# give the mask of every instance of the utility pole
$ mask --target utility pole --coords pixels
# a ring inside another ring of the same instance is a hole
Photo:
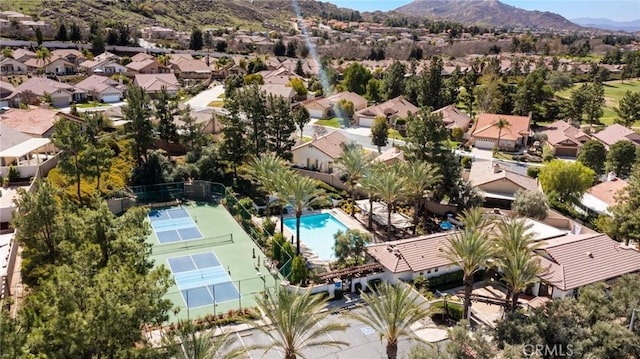
[[[636,314],[639,308],[634,308],[636,309],[633,309],[631,318],[629,326],[629,330],[632,331],[633,331],[633,329],[636,317]]]

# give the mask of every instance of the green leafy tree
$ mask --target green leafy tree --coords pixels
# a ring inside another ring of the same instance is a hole
[[[13,49],[10,47],[4,47],[2,50],[2,56],[8,58],[13,58]]]
[[[394,61],[392,65],[383,73],[383,80],[384,88],[386,92],[386,99],[392,99],[398,97],[404,93],[404,87],[406,71],[406,66],[402,63],[398,61]]]
[[[303,211],[307,208],[322,203],[324,200],[324,191],[318,188],[316,180],[297,174],[289,177],[285,189],[284,189],[293,208],[296,218],[296,255],[300,255],[300,221]]]
[[[334,245],[334,251],[339,262],[346,263],[348,259],[352,258],[356,266],[365,260],[365,248],[371,241],[371,236],[358,230],[350,229],[344,232],[340,231],[334,235],[335,242]]]
[[[224,106],[228,113],[220,117],[220,121],[223,126],[222,130],[223,138],[220,150],[222,157],[232,166],[234,177],[237,181],[237,168],[242,164],[249,153],[249,144],[247,138],[247,126],[240,114],[240,109],[238,100],[233,97],[227,99]]]
[[[514,100],[514,108],[517,113],[525,116],[530,112],[539,112],[538,110],[544,101],[550,99],[553,94],[553,90],[545,82],[545,69],[536,69],[536,70],[528,74],[522,82],[518,86]]]
[[[582,113],[586,114],[587,122],[591,129],[594,124],[598,123],[603,114],[603,107],[605,104],[604,91],[603,84],[595,82],[593,83],[583,85],[578,91],[583,94],[576,97],[577,104],[573,105],[577,108],[582,108]]]
[[[443,257],[460,267],[463,272],[464,295],[463,318],[468,318],[471,304],[471,296],[475,273],[485,266],[490,259],[494,256],[495,249],[487,234],[486,227],[488,223],[483,216],[481,208],[474,208],[463,211],[460,219],[464,226],[462,231],[454,233],[447,238],[447,245],[442,249],[441,253]]]
[[[308,276],[308,272],[305,259],[300,255],[296,255],[293,259],[291,267],[291,273],[290,280],[292,284],[299,285],[304,285]]]
[[[346,325],[335,321],[323,321],[329,316],[329,312],[322,312],[326,304],[326,300],[322,296],[312,295],[310,290],[299,293],[282,290],[277,291],[268,291],[265,296],[256,296],[256,301],[260,310],[274,327],[260,325],[255,327],[271,339],[270,343],[265,345],[259,345],[257,349],[264,349],[265,353],[274,349],[282,350],[285,359],[295,359],[299,356],[303,357],[303,350],[324,347],[347,347],[348,343],[331,339],[330,334],[346,330]]]
[[[640,241],[640,211],[637,210],[640,208],[640,165],[636,165],[634,168],[629,180],[628,185],[621,193],[616,194],[617,204],[611,208],[613,215],[612,235],[616,239],[627,243],[631,240]]]
[[[91,113],[86,118],[86,132],[88,143],[88,147],[85,154],[85,158],[87,166],[86,170],[86,174],[91,177],[96,179],[96,190],[100,190],[101,178],[103,173],[110,168],[114,152],[108,144],[106,137],[102,136],[106,124],[106,120],[102,113]]]
[[[568,73],[563,72],[554,70],[547,75],[546,81],[553,91],[559,91],[571,87],[573,84],[571,77]]]
[[[36,41],[38,46],[41,46],[43,42],[44,41],[42,32],[40,28],[38,27],[34,30]]]
[[[352,62],[343,72],[344,79],[341,83],[346,91],[354,92],[360,95],[364,95],[366,92],[366,88],[367,84],[372,77],[372,73],[358,62]]]
[[[157,120],[157,125],[158,137],[162,140],[168,143],[174,143],[178,141],[177,127],[174,121],[174,117],[177,113],[178,105],[176,99],[168,93],[165,86],[163,86],[158,94],[157,94],[155,102],[155,109],[154,114]]]
[[[101,54],[105,52],[105,42],[102,33],[98,32],[94,33],[92,33],[91,40],[91,46],[92,44],[91,50],[93,54]]]
[[[69,40],[73,42],[78,42],[82,40],[82,32],[80,27],[76,22],[72,23],[70,27]]]
[[[371,138],[372,144],[377,147],[379,154],[381,151],[381,147],[386,146],[388,143],[389,126],[386,118],[382,116],[379,116],[375,118],[372,128],[371,126]]]
[[[545,165],[541,170],[538,178],[546,194],[553,192],[557,194],[559,200],[564,202],[574,200],[580,198],[584,193],[592,184],[596,173],[591,169],[578,162],[566,162],[562,160],[553,160]]]
[[[293,110],[293,117],[294,121],[298,128],[300,132],[300,138],[304,137],[303,136],[303,133],[304,127],[310,120],[310,115],[307,109],[303,106],[300,106]]]
[[[64,23],[60,23],[59,27],[58,28],[57,33],[55,37],[55,40],[60,41],[69,41],[66,27]]]
[[[334,106],[334,111],[339,118],[350,121],[352,119],[355,112],[354,105],[351,101],[344,99],[340,99]]]
[[[466,320],[461,320],[452,328],[448,330],[448,334],[450,341],[445,348],[448,358],[457,359],[465,359],[469,357],[469,353],[471,353],[478,358],[492,358],[496,357],[494,346],[487,338],[491,334],[482,328],[481,328],[471,333],[468,328],[469,322]]]
[[[81,178],[86,171],[83,153],[88,145],[86,136],[82,129],[82,125],[74,121],[63,119],[57,121],[54,126],[55,130],[51,141],[62,151],[58,165],[61,172],[66,175],[73,177],[77,187],[78,202],[82,202],[81,189]]]
[[[413,224],[417,227],[421,204],[425,197],[429,196],[436,186],[442,179],[442,177],[439,173],[439,169],[430,164],[419,161],[415,161],[403,163],[402,174],[407,192],[414,198],[414,213]]]
[[[286,47],[282,41],[280,40],[278,40],[274,45],[273,51],[275,56],[281,57],[279,56],[284,56],[286,51]]]
[[[356,187],[362,179],[366,172],[369,166],[369,162],[365,157],[362,146],[357,145],[349,145],[343,146],[343,150],[340,156],[336,160],[336,164],[340,171],[344,173],[346,177],[346,181],[349,188],[349,193],[353,204],[351,212],[351,216],[355,218]]]
[[[188,104],[181,112],[180,119],[182,123],[180,127],[182,140],[188,151],[198,151],[207,144],[207,138],[204,131],[206,123],[202,122],[198,122],[196,118],[191,115],[191,109]]]
[[[481,81],[481,86],[478,87],[476,93],[477,95],[478,105],[481,111],[488,113],[504,113],[503,109],[505,105],[509,100],[502,89],[504,84],[500,76],[493,74],[482,75]]]
[[[372,78],[368,82],[366,86],[366,91],[365,98],[372,102],[377,103],[382,101],[383,91],[383,87],[384,85],[382,81],[377,79]]]
[[[623,141],[619,141],[611,145],[606,157],[606,170],[614,172],[618,177],[626,178],[631,172],[633,166],[636,161],[636,146],[631,141],[625,140]]]
[[[203,36],[202,32],[199,28],[195,27],[194,27],[191,32],[190,40],[189,44],[189,48],[192,50],[198,51],[202,49],[204,44],[203,43]]]
[[[590,140],[585,142],[582,147],[578,156],[577,161],[590,168],[598,175],[604,174],[605,164],[605,160],[607,152],[605,147],[600,141],[596,140]]]
[[[397,359],[398,341],[402,338],[408,338],[419,342],[423,341],[411,330],[411,325],[427,316],[428,310],[425,306],[421,304],[417,296],[415,296],[410,286],[400,284],[392,285],[386,282],[383,282],[374,288],[375,292],[369,293],[362,293],[361,298],[367,305],[363,311],[356,311],[349,313],[350,317],[374,329],[385,340],[387,359]]]
[[[308,92],[304,82],[301,78],[292,78],[289,82],[288,86],[292,87],[296,92],[297,96],[306,96]]]
[[[400,163],[395,163],[387,168],[387,170],[380,173],[373,180],[372,185],[374,188],[377,196],[380,200],[384,201],[387,207],[387,241],[391,241],[391,231],[392,227],[391,222],[391,214],[395,205],[405,194],[407,190],[405,186],[405,180],[400,173],[402,169]]]
[[[291,160],[293,156],[291,150],[296,143],[292,135],[296,130],[296,122],[289,103],[283,96],[274,96],[270,94],[266,99],[268,113],[266,118],[267,122],[266,132],[267,142],[266,146],[269,151],[273,152],[280,157],[286,160]]]
[[[153,125],[151,121],[150,98],[143,88],[135,85],[130,85],[128,91],[127,102],[122,111],[125,118],[128,122],[125,126],[132,145],[132,153],[138,164],[146,162],[148,158],[147,151],[151,146],[153,142]]]
[[[546,218],[548,214],[548,205],[546,197],[542,192],[538,192],[523,190],[518,190],[515,199],[512,205],[512,210],[515,211],[518,216],[532,218],[542,220]]]
[[[245,88],[237,93],[237,100],[241,111],[246,117],[246,121],[249,129],[247,134],[251,145],[250,151],[254,156],[258,156],[266,151],[267,145],[268,116],[267,109],[267,102],[265,92],[260,90],[258,86],[254,84]]]
[[[635,122],[640,121],[640,92],[635,92],[627,91],[624,96],[620,99],[619,104],[614,110],[619,117],[614,120],[618,123],[626,127],[631,128]]]
[[[289,41],[287,44],[285,57],[289,57],[294,58],[296,57],[297,43],[296,41]]]

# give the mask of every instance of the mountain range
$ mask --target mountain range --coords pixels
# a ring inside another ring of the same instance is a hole
[[[632,21],[621,22],[615,21],[609,19],[601,18],[577,18],[570,20],[573,22],[582,26],[615,31],[622,31],[633,32],[640,31],[640,19]]]
[[[407,15],[421,16],[469,24],[473,24],[512,28],[531,28],[565,30],[579,30],[580,26],[555,13],[526,10],[502,3],[496,0],[416,0],[409,4],[400,7],[394,10]]]

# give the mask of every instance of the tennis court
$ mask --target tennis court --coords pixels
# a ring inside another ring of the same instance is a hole
[[[170,258],[167,259],[169,267],[173,273],[176,283],[181,293],[185,303],[189,308],[193,308],[220,303],[232,300],[237,300],[239,295],[238,291],[228,274],[213,252],[205,252],[196,254]]]
[[[152,227],[160,243],[170,243],[174,242],[198,239],[204,237],[189,214],[187,210],[181,207],[175,207],[168,209],[155,209],[150,211],[148,215],[151,221]]]
[[[179,206],[154,209],[149,212],[149,221],[153,230],[147,241],[151,246],[151,258],[156,266],[163,265],[172,272],[175,283],[164,296],[180,310],[176,313],[169,312],[169,322],[173,323],[179,320],[193,319],[211,314],[218,314],[247,307],[255,307],[255,297],[267,289],[280,283],[279,273],[273,273],[265,264],[265,255],[233,217],[224,206],[206,202],[187,201]]]

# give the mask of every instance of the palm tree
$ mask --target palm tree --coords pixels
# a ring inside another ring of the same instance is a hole
[[[385,169],[383,172],[377,174],[373,180],[372,184],[378,197],[387,204],[387,241],[391,241],[391,214],[395,204],[405,193],[405,181],[400,174],[400,165],[394,164]]]
[[[377,331],[386,341],[386,351],[388,359],[397,359],[398,340],[405,337],[422,342],[413,332],[410,327],[414,323],[428,315],[430,311],[418,302],[418,296],[414,295],[410,286],[399,284],[393,285],[383,282],[377,286],[375,292],[362,294],[362,298],[367,305],[364,311],[350,312],[349,316]]]
[[[356,205],[355,190],[366,171],[370,163],[364,156],[362,146],[349,144],[344,146],[342,154],[337,158],[336,163],[341,170],[345,173],[350,192],[350,196],[352,200],[351,216],[355,218],[355,209]]]
[[[305,176],[294,174],[287,179],[286,186],[284,190],[295,211],[296,219],[296,255],[300,255],[300,220],[303,210],[306,208],[317,204],[324,200],[324,191],[318,187],[317,181]]]
[[[160,55],[157,57],[157,61],[161,64],[165,66],[168,66],[170,62],[170,55]]]
[[[442,176],[438,174],[438,168],[427,163],[419,161],[407,162],[402,169],[402,174],[404,178],[406,190],[414,196],[415,203],[413,225],[417,227],[418,221],[418,215],[421,201],[426,195],[428,190],[432,188],[437,183],[441,181]]]
[[[520,218],[514,218],[510,219],[504,219],[498,222],[496,239],[498,247],[497,252],[496,267],[503,272],[502,280],[508,288],[507,300],[511,299],[511,310],[516,310],[519,294],[525,290],[529,285],[534,284],[537,280],[538,275],[543,273],[539,260],[536,256],[534,250],[541,247],[542,243],[535,240],[535,235],[531,230],[532,225],[526,223],[524,219]]]
[[[447,246],[441,249],[442,256],[462,268],[463,274],[463,280],[465,291],[463,318],[467,319],[471,303],[471,295],[473,287],[474,274],[484,266],[493,257],[494,251],[494,247],[485,230],[487,222],[483,220],[479,221],[478,219],[482,214],[481,209],[478,208],[462,211],[461,221],[466,226],[459,232],[457,232],[447,238]],[[481,226],[466,225],[474,223],[481,223]]]
[[[271,338],[271,343],[254,347],[258,349],[264,349],[265,353],[272,349],[281,349],[284,353],[284,359],[294,359],[298,356],[303,356],[302,351],[306,349],[321,347],[337,347],[348,346],[348,343],[331,339],[329,333],[346,330],[347,325],[334,321],[322,322],[330,313],[321,311],[326,308],[326,300],[322,296],[312,295],[310,290],[299,293],[282,290],[268,290],[265,295],[256,296],[256,302],[260,310],[273,327],[260,325],[255,327]]]
[[[44,66],[48,65],[50,61],[52,56],[51,53],[48,48],[44,47],[40,47],[36,52],[36,57],[43,65]]]
[[[227,352],[226,349],[232,346],[237,338],[226,333],[213,337],[214,331],[208,331],[196,332],[194,326],[189,322],[179,322],[177,335],[172,337],[164,337],[163,341],[166,346],[172,350],[172,357],[178,359],[230,359],[241,358],[243,355],[243,348],[238,348]]]
[[[496,146],[496,147],[499,151],[500,148],[500,143],[502,132],[503,129],[509,127],[510,123],[504,118],[500,117],[496,122],[495,124],[498,129],[498,140]]]
[[[380,171],[375,168],[375,165],[370,167],[370,168],[367,174],[364,175],[362,179],[360,185],[361,183],[362,188],[366,193],[368,197],[369,201],[368,226],[368,229],[372,229],[373,203],[377,194],[375,185],[374,184],[374,179]]]
[[[274,154],[269,154],[259,157],[254,157],[251,162],[249,171],[252,177],[268,192],[270,196],[275,196],[280,207],[280,231],[282,234],[283,228],[283,222],[284,206],[287,202],[285,190],[287,180],[291,177],[292,173],[289,169],[285,160]],[[267,201],[267,209],[270,208],[269,198]]]

